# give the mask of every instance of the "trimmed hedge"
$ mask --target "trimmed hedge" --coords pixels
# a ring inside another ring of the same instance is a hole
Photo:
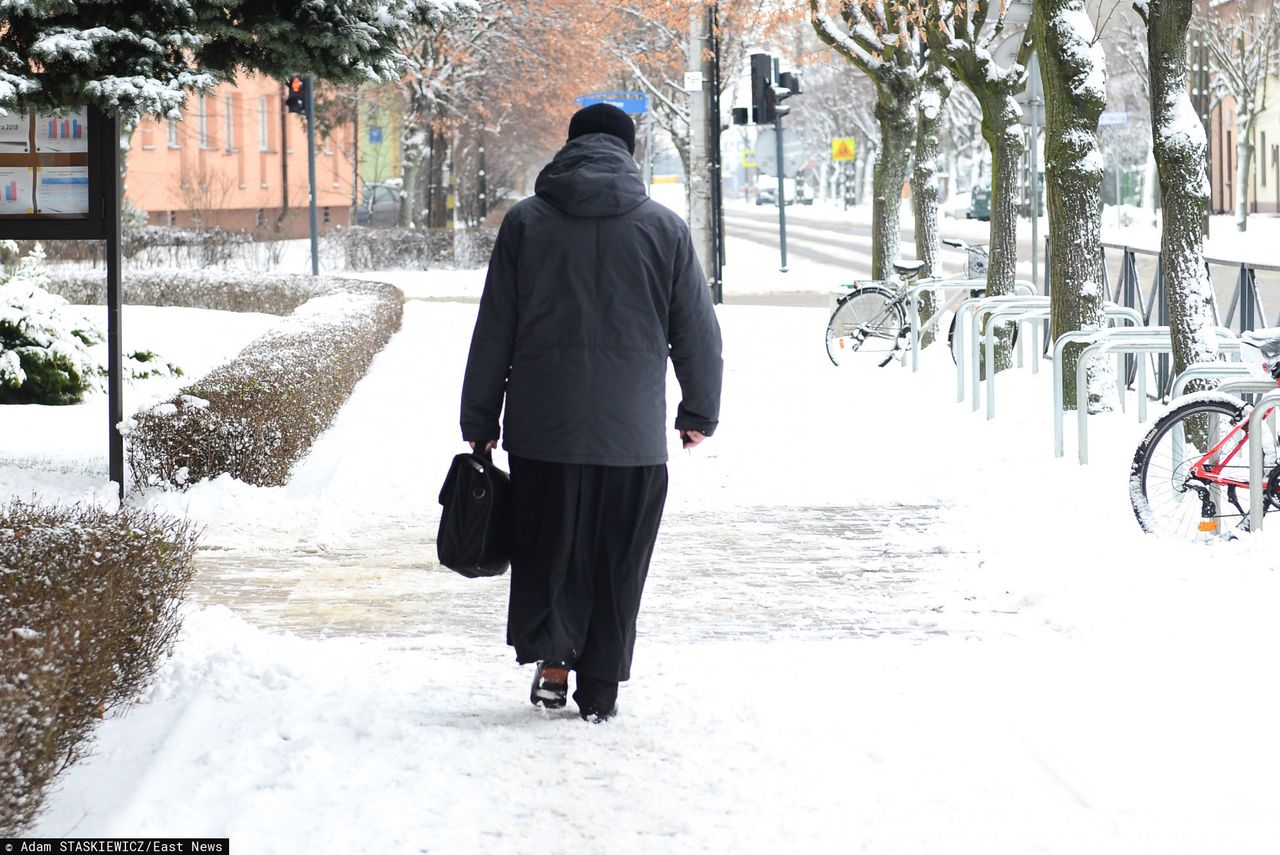
[[[42,804],[46,788],[63,768],[85,755],[94,724],[112,708],[132,701],[152,678],[162,656],[169,652],[181,625],[180,605],[192,577],[197,532],[185,521],[126,508],[116,513],[96,508],[40,506],[17,502],[0,506],[0,836],[16,836],[34,819]]]
[[[168,268],[149,270],[125,270],[123,286],[125,303],[137,305],[170,306],[286,315],[311,298],[333,278],[296,274],[259,274],[235,271]],[[52,270],[46,289],[77,305],[104,304],[106,299],[105,270]]]
[[[136,483],[150,485],[168,484],[181,487],[226,473],[247,483],[265,486],[284,485],[292,467],[309,449],[314,440],[327,428],[379,350],[400,327],[404,298],[399,290],[387,284],[323,278],[309,300],[230,361],[184,389],[175,399],[143,410],[127,421],[129,465]]]
[[[328,232],[324,237],[326,251],[342,256],[347,270],[412,269],[453,268],[464,269],[481,267],[487,264],[496,239],[497,229],[484,227],[455,230],[436,229],[422,230],[349,227]]]

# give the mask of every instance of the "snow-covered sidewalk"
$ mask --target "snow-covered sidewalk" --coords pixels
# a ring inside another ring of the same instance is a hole
[[[435,491],[457,449],[456,406],[475,305],[410,300],[399,332],[286,488],[260,489],[224,480],[145,497],[150,506],[190,515],[207,526],[195,599],[181,642],[154,689],[126,715],[103,722],[97,755],[68,772],[36,834],[230,836],[237,852],[701,852],[1248,853],[1269,851],[1280,834],[1276,693],[1268,654],[1279,640],[1273,537],[1208,549],[1141,536],[1127,511],[1127,459],[1142,429],[1118,417],[1099,420],[1090,469],[1048,457],[1046,379],[1012,375],[1001,389],[1003,420],[989,423],[950,403],[954,383],[947,354],[927,351],[924,371],[831,368],[822,350],[823,310],[722,306],[727,368],[722,430],[693,454],[673,448],[671,496],[642,611],[634,678],[621,692],[622,715],[602,727],[528,706],[529,668],[519,668],[502,642],[506,580],[464,580],[434,565]]]

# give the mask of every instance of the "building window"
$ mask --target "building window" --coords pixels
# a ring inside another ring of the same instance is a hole
[[[1261,134],[1261,144],[1259,150],[1263,155],[1259,158],[1261,167],[1260,171],[1261,175],[1261,185],[1265,187],[1267,183],[1267,167],[1266,160],[1267,144],[1266,133],[1264,130]]]
[[[176,226],[176,211],[171,210],[167,212],[167,224],[170,226]]]
[[[206,96],[201,95],[198,99],[197,109],[199,145],[203,148],[208,148],[210,144],[208,122],[208,108]]]
[[[261,228],[265,225],[266,219],[264,209],[259,208],[256,210],[255,221],[256,228]]]
[[[261,151],[270,151],[269,123],[269,115],[268,98],[262,95],[259,99],[259,143]]]
[[[330,222],[330,208],[326,206],[323,209],[323,224],[328,225]]]
[[[141,147],[146,150],[150,150],[155,148],[154,139],[154,124],[150,121],[143,121],[139,128],[141,140]]]
[[[179,148],[180,145],[177,120],[169,119],[167,125],[167,143],[169,148]]]
[[[231,151],[235,150],[234,139],[234,104],[232,95],[226,95],[224,99],[225,125],[225,146],[227,151]]]

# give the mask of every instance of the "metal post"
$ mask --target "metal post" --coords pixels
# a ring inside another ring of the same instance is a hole
[[[108,412],[109,428],[109,479],[116,483],[119,500],[123,503],[125,492],[124,457],[124,439],[119,427],[123,421],[123,364],[121,318],[122,302],[121,271],[122,263],[121,240],[121,218],[123,183],[121,174],[119,126],[118,118],[104,115],[103,146],[110,150],[103,152],[104,197],[107,201],[105,216],[107,284]]]
[[[781,260],[780,272],[788,272],[786,238],[784,172],[782,132],[782,116],[775,116],[776,167],[778,188],[778,195],[777,202],[779,214],[780,254]]]
[[[308,162],[310,193],[309,213],[310,227],[311,271],[313,276],[319,275],[317,205],[317,189],[315,143],[314,74],[307,76],[307,93],[306,106]]]
[[[480,135],[480,142],[478,148],[478,173],[477,178],[480,221],[483,222],[487,218],[488,212],[487,185],[487,175],[484,140],[484,132],[481,128]]]
[[[709,76],[710,80],[709,143],[709,179],[711,183],[711,222],[713,253],[714,258],[710,267],[714,273],[713,290],[713,301],[718,304],[723,302],[723,266],[725,262],[725,241],[722,180],[720,77],[721,48],[718,30],[718,1],[708,6],[708,36],[710,40]]]

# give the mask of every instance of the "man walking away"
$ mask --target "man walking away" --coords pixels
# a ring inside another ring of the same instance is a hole
[[[513,496],[511,585],[507,637],[520,663],[538,663],[530,700],[551,709],[566,705],[569,670],[576,673],[575,699],[582,718],[599,722],[614,715],[619,681],[629,680],[640,601],[667,493],[666,366],[670,357],[683,395],[673,423],[686,448],[696,446],[717,427],[722,374],[720,331],[687,226],[675,213],[648,198],[634,159],[635,124],[612,105],[596,104],[579,111],[570,120],[568,141],[536,179],[535,195],[514,205],[503,220],[491,258],[464,379],[461,412],[462,438],[483,449],[496,446],[505,397],[503,446],[509,455]]]

